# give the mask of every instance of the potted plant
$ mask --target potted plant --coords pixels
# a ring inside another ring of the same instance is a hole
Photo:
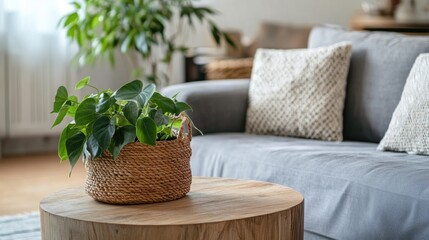
[[[149,66],[143,73],[143,68],[138,66],[135,61],[128,60],[135,70],[134,77],[145,76],[147,80],[157,83],[168,83],[168,76],[160,70],[159,66],[169,65],[175,52],[186,52],[188,48],[184,43],[189,33],[184,25],[194,27],[196,21],[209,25],[211,36],[219,46],[223,38],[230,45],[235,46],[231,38],[216,25],[209,17],[217,12],[211,8],[194,6],[192,0],[131,0],[113,1],[83,0],[72,2],[74,10],[63,17],[60,21],[61,26],[65,29],[68,38],[77,43],[79,50],[75,57],[81,65],[94,63],[98,57],[107,56],[113,66],[115,59],[115,50],[119,49],[125,56],[130,57],[126,53],[131,49],[138,53],[145,64]]]
[[[155,84],[149,84],[144,87],[142,81],[136,80],[126,84],[117,90],[100,90],[90,84],[90,78],[86,77],[76,84],[76,89],[87,87],[94,88],[96,92],[86,96],[80,101],[76,96],[69,96],[67,89],[62,86],[58,88],[54,102],[53,111],[57,116],[53,126],[60,124],[67,115],[73,119],[62,131],[58,147],[59,156],[62,161],[68,160],[71,167],[70,173],[78,160],[82,155],[87,171],[87,178],[85,188],[86,192],[95,199],[104,202],[118,204],[127,204],[157,202],[172,200],[182,197],[189,191],[192,178],[189,163],[191,152],[190,144],[191,138],[191,122],[184,112],[191,109],[186,103],[177,101],[175,97],[171,98],[166,97],[155,91]],[[187,125],[187,135],[184,129]]]

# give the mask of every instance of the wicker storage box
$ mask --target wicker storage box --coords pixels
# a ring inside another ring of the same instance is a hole
[[[250,78],[252,70],[253,62],[253,58],[243,58],[239,59],[216,60],[210,63],[205,66],[206,73],[206,77],[208,80],[225,79],[231,79]]]
[[[136,142],[128,144],[124,147],[117,158],[114,161],[111,156],[106,150],[100,158],[86,161],[87,177],[85,188],[86,192],[92,197],[98,201],[115,204],[131,204],[160,202],[174,200],[183,197],[189,192],[192,179],[190,164],[191,151],[190,142],[192,137],[190,124],[188,124],[189,133],[185,134],[182,126],[176,139],[167,141],[158,141],[156,146],[149,146]]]

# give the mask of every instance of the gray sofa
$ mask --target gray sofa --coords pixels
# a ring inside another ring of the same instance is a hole
[[[244,133],[249,80],[230,80],[182,84],[166,88],[162,91],[170,96],[180,91],[180,98],[190,104],[194,110],[191,115],[195,123],[206,135],[194,137],[192,144],[193,152],[191,160],[193,175],[240,178],[267,181],[289,186],[301,192],[305,198],[305,239],[429,239],[429,157],[399,153],[376,151],[377,144],[386,132],[393,112],[400,99],[403,87],[414,61],[419,54],[429,52],[429,37],[410,37],[389,33],[348,32],[334,28],[318,27],[312,31],[309,41],[309,47],[323,46],[346,40],[353,42],[353,51],[348,80],[347,93],[344,112],[344,142],[333,142],[274,136],[251,135]]]

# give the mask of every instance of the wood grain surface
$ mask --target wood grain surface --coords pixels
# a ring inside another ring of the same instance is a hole
[[[42,226],[42,238],[46,240],[53,239],[106,239],[199,239],[203,240],[224,239],[303,239],[303,198],[301,194],[290,188],[265,182],[220,178],[214,178],[194,177],[190,193],[185,197],[175,201],[151,204],[131,205],[111,205],[98,202],[89,197],[82,188],[73,188],[52,194],[42,200],[40,206]]]

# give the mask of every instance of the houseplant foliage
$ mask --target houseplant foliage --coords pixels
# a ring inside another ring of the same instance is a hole
[[[219,45],[223,38],[228,44],[235,45],[225,32],[221,31],[209,17],[217,12],[210,8],[194,6],[191,0],[123,0],[119,1],[101,0],[82,0],[72,2],[74,10],[62,18],[60,23],[67,32],[67,37],[78,44],[79,50],[76,57],[82,65],[94,63],[98,56],[107,56],[112,65],[115,60],[114,53],[117,48],[125,54],[131,49],[135,50],[150,67],[144,74],[142,69],[134,66],[136,70],[135,75],[140,76],[142,72],[147,79],[153,82],[168,81],[166,73],[158,73],[159,64],[170,64],[174,52],[184,52],[188,49],[183,43],[182,37],[187,34],[184,30],[183,25],[188,23],[192,28],[197,20],[201,23],[208,24],[213,39]],[[178,23],[176,27],[172,27],[174,23]]]
[[[156,145],[156,141],[175,139],[177,130],[182,124],[181,114],[190,109],[190,106],[173,98],[166,97],[157,92],[153,83],[144,86],[140,80],[135,80],[126,84],[117,90],[100,90],[90,84],[90,78],[86,77],[76,84],[76,89],[81,89],[85,87],[95,88],[96,93],[85,96],[81,101],[75,96],[70,96],[64,86],[59,87],[56,94],[52,112],[57,114],[53,127],[61,123],[68,114],[73,120],[62,131],[58,147],[59,156],[61,160],[69,160],[72,169],[82,154],[85,160],[97,159],[106,150],[112,155],[113,159],[117,158],[121,150],[126,144],[137,141],[150,146]]]

